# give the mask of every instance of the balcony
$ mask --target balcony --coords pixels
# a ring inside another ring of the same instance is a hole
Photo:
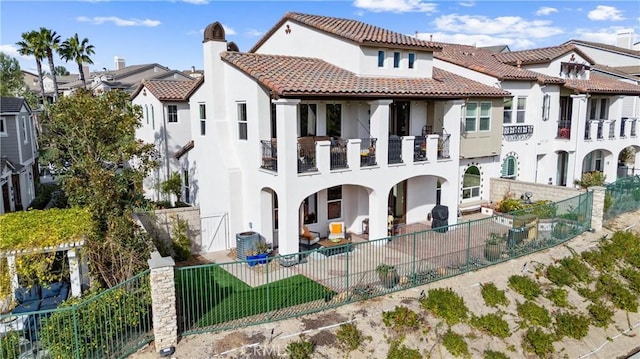
[[[262,161],[261,168],[272,171],[277,171],[277,143],[275,139],[271,140],[261,140],[261,145]]]
[[[397,136],[393,136],[388,139],[388,164],[395,164],[402,163],[402,139]]]
[[[520,140],[524,140],[530,138],[533,133],[534,129],[534,125],[513,125],[509,126],[503,126],[503,135],[505,140],[509,141]]]
[[[438,146],[437,157],[439,160],[442,159],[449,159],[450,157],[450,150],[449,152],[450,144],[450,134],[440,134],[438,140]]]
[[[571,137],[571,121],[569,120],[560,120],[558,126],[557,138],[564,139],[570,139]]]
[[[365,167],[376,166],[376,146],[377,138],[365,138],[361,140],[360,147],[360,166]]]
[[[416,136],[414,139],[414,152],[413,159],[414,157],[414,162],[419,162],[426,161],[427,159],[426,145],[427,141],[426,142],[426,137],[422,136]]]
[[[615,139],[615,127],[616,121],[614,120],[609,123],[609,139]]]

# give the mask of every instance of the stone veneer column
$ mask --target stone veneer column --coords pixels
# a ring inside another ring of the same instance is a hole
[[[176,295],[175,288],[174,273],[175,261],[170,257],[161,257],[157,251],[152,253],[148,263],[150,270],[150,280],[153,318],[153,327],[156,351],[173,346],[177,343],[178,332],[177,327]]]
[[[588,190],[593,192],[592,210],[591,223],[591,228],[596,231],[600,231],[603,227],[604,209],[604,203],[606,188],[601,186],[596,186],[592,187],[589,187]]]

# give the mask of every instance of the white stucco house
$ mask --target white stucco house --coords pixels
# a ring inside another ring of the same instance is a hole
[[[485,85],[434,66],[433,53],[442,49],[439,45],[352,20],[294,13],[288,13],[247,53],[238,52],[234,44],[226,42],[224,30],[219,23],[210,24],[204,31],[204,83],[190,96],[191,124],[194,144],[188,156],[195,203],[200,207],[204,228],[228,227],[228,231],[203,232],[203,249],[220,250],[235,246],[233,234],[252,229],[277,245],[281,254],[298,253],[300,229],[303,224],[325,236],[330,222],[344,222],[349,231],[361,233],[367,220],[370,239],[387,237],[387,218],[390,212],[399,224],[424,221],[436,203],[449,206],[449,224],[455,223],[463,186],[458,163],[461,146],[461,119],[467,111],[486,138],[474,138],[476,146],[488,145],[492,155],[499,155],[502,130],[502,101],[509,93],[497,87]]]
[[[36,134],[31,110],[25,98],[11,97],[1,97],[0,102],[0,185],[1,189],[0,196],[0,214],[20,210],[26,210],[35,197],[35,176],[38,176],[37,163],[38,154],[37,149]]]
[[[193,145],[192,139],[189,100],[189,96],[202,84],[202,80],[177,81],[173,80],[143,80],[131,96],[133,104],[142,107],[142,126],[136,129],[136,138],[146,143],[153,143],[158,151],[157,166],[152,174],[143,181],[143,186],[146,196],[153,201],[167,200],[177,200],[187,203],[191,202],[189,191],[189,172],[187,164],[188,152]],[[166,198],[159,189],[159,185],[168,179],[170,175],[175,172],[179,173],[182,179],[183,189],[182,198]]]

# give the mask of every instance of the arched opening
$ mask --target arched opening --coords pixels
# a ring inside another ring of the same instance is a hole
[[[632,146],[628,146],[621,151],[618,156],[618,164],[617,177],[619,178],[633,176],[640,173],[640,169],[637,164],[640,151],[640,147]]]
[[[517,176],[517,159],[513,156],[507,156],[504,160],[502,166],[502,170],[501,177],[507,179],[513,179],[515,180]]]
[[[565,151],[559,151],[557,154],[557,166],[556,185],[561,186],[566,186],[567,184],[568,169],[569,153]]]
[[[465,172],[463,176],[462,195],[462,199],[478,199],[480,196],[480,191],[481,177],[479,168],[475,166],[470,166]]]

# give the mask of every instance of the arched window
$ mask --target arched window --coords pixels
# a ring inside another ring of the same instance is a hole
[[[148,126],[149,122],[149,118],[148,107],[145,103],[145,116],[144,116],[146,120],[146,123]]]
[[[503,178],[512,179],[516,179],[517,173],[517,161],[515,157],[513,156],[507,156],[504,161],[502,165],[502,173],[501,177]]]
[[[462,191],[463,195],[463,199],[468,199],[478,197],[480,196],[480,186],[481,180],[479,168],[475,166],[470,166],[465,172],[463,179],[463,186]]]

